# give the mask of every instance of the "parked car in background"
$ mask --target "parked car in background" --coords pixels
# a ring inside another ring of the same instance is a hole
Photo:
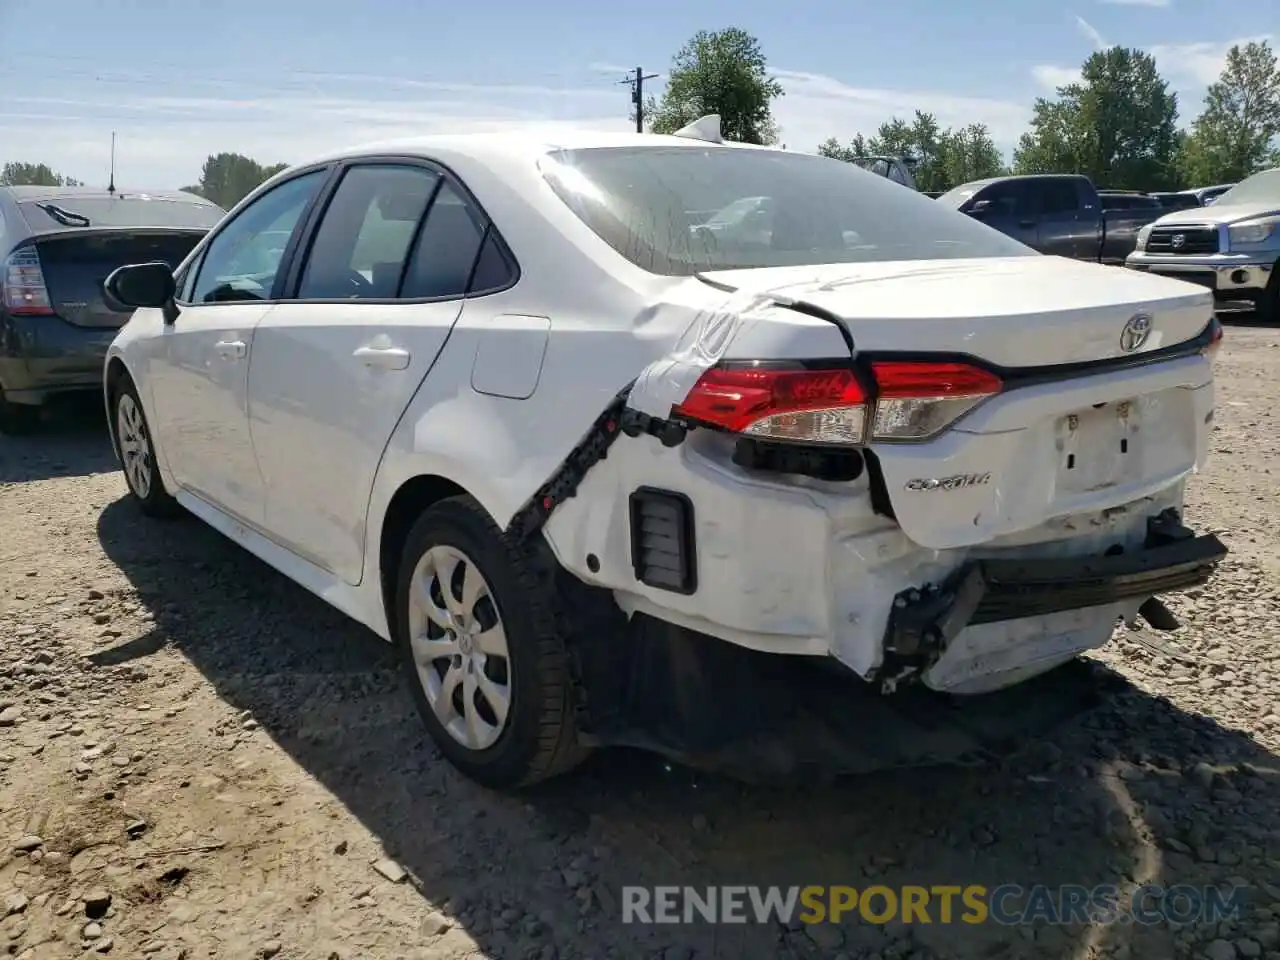
[[[1220,195],[1212,206],[1168,213],[1140,231],[1136,249],[1127,259],[1126,266],[1138,270],[1176,277],[1208,287],[1220,301],[1252,301],[1260,321],[1271,323],[1280,321],[1280,167],[1256,173]]]
[[[1195,208],[1203,205],[1198,195],[1190,191],[1178,191],[1174,192],[1154,192],[1149,195],[1158,201],[1167,213],[1176,210]]]
[[[144,261],[162,261],[177,267],[225,211],[199,196],[181,192],[110,191],[92,188],[16,186],[0,188],[0,253],[4,274],[0,308],[0,431],[21,432],[37,425],[41,408],[51,398],[68,392],[101,390],[105,352],[120,327],[130,318],[132,309],[105,299],[101,284],[117,266]]]
[[[911,168],[912,164],[902,157],[884,156],[866,156],[856,158],[852,162],[863,169],[915,190],[917,185]]]
[[[1127,255],[1135,249],[1138,233],[1142,228],[1167,212],[1156,199],[1135,191],[1121,191],[1101,190],[1099,194],[1103,212],[1104,232],[1102,251],[1102,260],[1111,263],[1122,263]]]
[[[1118,618],[1168,624],[1156,594],[1204,585],[1226,548],[1180,522],[1184,482],[1208,455],[1218,326],[1206,291],[1159,277],[1044,256],[936,202],[836,159],[723,142],[700,123],[699,137],[593,133],[443,135],[336,152],[281,173],[243,200],[176,270],[150,263],[120,268],[106,284],[138,311],[109,348],[103,398],[131,497],[149,515],[185,509],[391,642],[429,733],[456,767],[489,786],[513,787],[564,772],[598,745],[646,746],[680,758],[754,757],[829,667],[842,722],[806,739],[805,756],[840,729],[874,766],[911,762],[927,724],[968,716],[963,700],[1018,685],[1109,641]],[[686,211],[757,209],[769,198],[769,230],[691,231]],[[284,257],[262,272],[239,253],[287,230]],[[977,704],[982,723],[1018,724]]]
[[[1197,196],[1202,206],[1209,206],[1219,201],[1223,195],[1233,188],[1235,184],[1225,184],[1201,188],[1197,188],[1189,191]]]
[[[1086,176],[1046,174],[990,178],[958,186],[939,197],[937,202],[951,206],[1045,254],[1110,263],[1121,263],[1135,245],[1139,229],[1163,212],[1155,205],[1141,207],[1135,204],[1107,212],[1096,188]]]

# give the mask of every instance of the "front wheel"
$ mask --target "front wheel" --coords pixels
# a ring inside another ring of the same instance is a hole
[[[420,714],[439,749],[456,768],[481,784],[498,789],[527,785],[568,771],[587,755],[577,741],[567,654],[553,617],[551,598],[546,596],[526,557],[508,541],[480,505],[467,496],[441,501],[424,512],[411,530],[402,557],[396,594],[396,635],[398,651]]]
[[[154,442],[135,387],[131,381],[126,380],[117,390],[114,397],[113,421],[115,425],[116,441],[128,489],[142,511],[147,515],[167,517],[181,513],[181,508],[165,489],[158,466]]]

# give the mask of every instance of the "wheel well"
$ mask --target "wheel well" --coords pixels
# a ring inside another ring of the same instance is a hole
[[[418,517],[427,509],[443,499],[466,494],[466,490],[450,480],[434,475],[425,475],[412,478],[404,483],[393,496],[383,519],[379,546],[380,572],[384,611],[387,617],[388,629],[394,636],[395,592],[404,546],[411,528]]]
[[[120,383],[131,378],[122,359],[115,357],[109,363],[105,375],[106,397],[108,404],[107,417],[108,431],[113,447],[117,446],[117,441],[114,420],[114,411],[110,405],[114,400]],[[117,447],[116,451],[118,457],[119,452]]]

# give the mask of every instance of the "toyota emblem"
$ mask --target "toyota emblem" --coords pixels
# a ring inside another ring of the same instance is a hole
[[[1131,353],[1140,349],[1147,341],[1152,331],[1153,319],[1149,314],[1139,313],[1130,318],[1124,327],[1120,336],[1120,348],[1127,353]]]
[[[1171,246],[1175,249],[1181,249],[1185,244],[1186,238],[1184,234],[1174,234],[1171,239]]]

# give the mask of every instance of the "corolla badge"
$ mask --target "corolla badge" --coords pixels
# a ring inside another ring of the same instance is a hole
[[[1120,337],[1120,348],[1128,354],[1138,350],[1146,343],[1150,336],[1153,328],[1153,318],[1148,313],[1138,313],[1129,319],[1122,330]]]
[[[937,478],[913,478],[908,480],[904,486],[906,490],[918,492],[933,491],[948,491],[989,484],[991,477],[991,472],[972,474],[963,474]]]

